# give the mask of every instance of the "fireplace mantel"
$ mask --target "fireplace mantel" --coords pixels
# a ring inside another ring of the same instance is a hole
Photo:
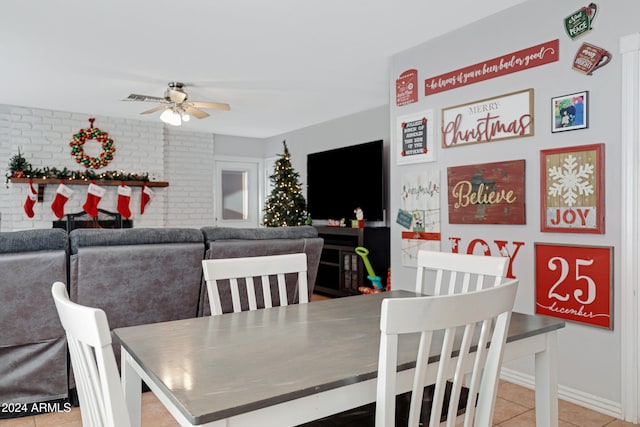
[[[123,182],[127,185],[133,187],[141,187],[145,184],[149,187],[168,187],[170,183],[163,181],[138,181],[116,180],[92,180],[70,179],[46,178],[11,178],[11,183],[16,184],[28,184],[31,179],[34,185],[38,185],[38,201],[42,203],[44,196],[44,191],[47,185],[59,185],[60,181],[64,181],[65,185],[83,185],[87,186],[93,182],[100,186],[119,186]]]

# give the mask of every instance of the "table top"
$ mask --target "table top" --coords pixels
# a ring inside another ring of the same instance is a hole
[[[384,298],[416,297],[414,292],[394,291],[384,293],[347,297],[266,309],[114,329],[114,337],[169,397],[184,415],[195,423],[209,422],[357,382],[375,378],[377,370],[380,332],[379,327],[381,303]],[[507,341],[514,341],[563,328],[564,321],[548,317],[527,315],[513,312]],[[415,361],[417,339],[400,341],[398,361],[408,367]]]

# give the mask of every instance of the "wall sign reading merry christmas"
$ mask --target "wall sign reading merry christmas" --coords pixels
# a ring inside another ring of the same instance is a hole
[[[447,108],[442,110],[442,148],[449,148],[474,143],[488,142],[500,140],[530,136],[534,135],[533,116],[533,88],[521,91]]]
[[[604,233],[604,143],[584,146],[545,150],[541,151],[541,232]]]
[[[511,161],[451,167],[447,168],[449,223],[454,224],[525,224],[525,160]]]
[[[542,244],[536,243],[535,247],[536,281],[536,314],[546,315],[605,328],[613,329],[613,279],[612,275],[613,253],[613,247],[592,247],[572,245]]]

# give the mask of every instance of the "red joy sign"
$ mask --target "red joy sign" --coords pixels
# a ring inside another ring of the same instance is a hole
[[[567,245],[545,244],[536,243],[535,248],[536,303],[535,310],[536,314],[546,315],[605,328],[613,329],[612,263],[613,251],[612,247],[594,247],[574,245]]]
[[[559,60],[559,38],[547,42],[469,66],[433,77],[427,78],[425,82],[425,96],[453,89],[497,77],[557,61]]]

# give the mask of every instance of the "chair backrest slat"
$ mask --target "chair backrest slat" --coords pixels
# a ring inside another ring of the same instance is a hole
[[[275,305],[273,292],[277,292],[279,305],[287,305],[293,303],[297,296],[299,304],[309,302],[307,276],[307,261],[305,253],[236,258],[214,259],[202,260],[204,278],[206,282],[210,301],[213,301],[211,308],[212,315],[218,315],[223,313],[223,296],[220,292],[227,283],[230,289],[233,311],[237,312],[242,310],[242,295],[246,294],[246,305],[250,311],[260,307],[269,308]],[[290,291],[287,287],[287,283],[291,284],[295,278],[295,291],[293,297],[289,298]],[[258,289],[262,292],[262,299],[259,298]],[[240,290],[241,281],[246,285]],[[271,283],[275,284],[275,289],[271,289]]]
[[[477,290],[500,284],[505,277],[508,269],[509,259],[505,257],[500,257],[440,252],[424,250],[418,251],[415,292],[433,295],[449,295]]]
[[[409,426],[418,426],[424,387],[430,383],[435,383],[429,422],[430,427],[439,426],[447,383],[453,384],[446,425],[451,426],[456,425],[457,399],[461,392],[462,378],[471,375],[469,402],[464,418],[464,426],[490,427],[492,423],[499,375],[506,336],[519,280],[511,279],[491,288],[448,295],[385,299],[382,304],[380,327],[381,333],[377,388],[376,427],[390,427],[395,425],[396,419],[395,405],[398,341],[399,335],[420,333],[420,343],[418,348],[409,414]],[[430,358],[438,356],[438,365],[428,363]],[[479,392],[477,406],[474,411],[475,398],[476,392]]]

